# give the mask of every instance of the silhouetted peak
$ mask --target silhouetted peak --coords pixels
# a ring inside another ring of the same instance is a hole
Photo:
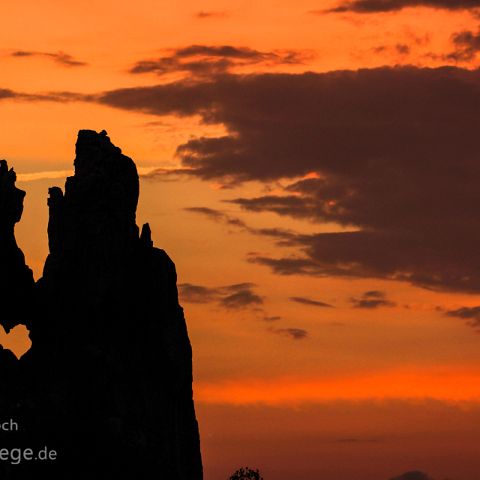
[[[105,130],[99,133],[91,130],[79,130],[76,144],[75,173],[74,177],[70,177],[67,183],[82,183],[81,193],[88,196],[97,188],[103,189],[94,193],[101,195],[104,204],[118,193],[122,193],[128,205],[130,210],[135,210],[137,205],[139,192],[139,181],[136,166],[132,159],[122,154],[121,149],[112,143]],[[123,207],[125,203],[121,202]]]
[[[111,141],[105,129],[98,133],[93,130],[80,130],[78,133],[76,145],[76,152],[77,156],[80,155],[97,150],[98,151],[103,151],[103,155],[108,152],[113,153],[122,153],[120,148],[115,146]]]
[[[86,256],[88,262],[100,261],[106,264],[116,262],[116,258],[131,247],[134,242],[138,241],[138,228],[135,221],[139,192],[139,178],[135,164],[132,159],[122,154],[121,150],[112,143],[105,130],[99,133],[92,130],[80,130],[76,144],[75,172],[73,176],[67,178],[64,195],[59,187],[50,188],[48,202],[50,213],[48,232],[49,238],[50,253],[69,256],[82,249],[90,253]]]
[[[150,223],[145,223],[142,228],[142,229],[140,237],[141,243],[145,246],[149,247],[153,247],[153,242],[151,238],[151,230],[149,224]]]
[[[23,201],[26,193],[15,186],[16,179],[16,175],[13,168],[9,169],[6,160],[0,160],[0,222],[1,228],[8,228],[13,234],[13,227],[21,218],[23,210]]]
[[[106,205],[112,201],[120,208],[128,208],[129,213],[135,213],[139,194],[139,180],[136,166],[132,159],[123,154],[120,148],[115,146],[107,135],[105,129],[100,133],[90,130],[80,130],[76,144],[75,175],[67,180],[67,188],[68,182],[82,185],[75,194],[87,197],[93,194],[102,198],[100,205]],[[67,190],[66,195],[70,194]]]

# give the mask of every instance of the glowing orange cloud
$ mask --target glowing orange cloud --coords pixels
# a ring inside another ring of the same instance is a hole
[[[305,403],[313,403],[342,400],[350,401],[400,399],[405,400],[415,400],[434,399],[449,402],[471,402],[480,401],[480,369],[467,367],[434,367],[427,369],[408,369],[336,378],[331,377],[302,379],[287,377],[269,380],[253,379],[249,380],[229,381],[222,383],[196,383],[195,396],[197,401],[208,403],[219,403],[239,405],[253,404],[282,405]]]

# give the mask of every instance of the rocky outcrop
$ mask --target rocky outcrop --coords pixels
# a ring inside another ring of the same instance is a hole
[[[31,297],[33,293],[33,286],[34,282],[32,272],[26,265],[24,255],[17,245],[14,234],[15,224],[20,220],[23,210],[23,201],[26,193],[15,186],[16,176],[13,169],[9,169],[6,160],[0,160],[0,323],[7,332],[14,326],[20,323],[24,323],[30,316]]]
[[[144,225],[140,234],[135,218],[139,192],[139,180],[134,162],[113,145],[106,133],[81,130],[76,145],[75,174],[67,179],[64,194],[59,187],[50,188],[48,203],[50,213],[48,231],[50,252],[45,264],[43,276],[34,286],[31,304],[34,308],[27,322],[33,347],[16,363],[5,351],[0,351],[0,372],[16,370],[7,392],[0,387],[0,399],[23,429],[14,440],[32,449],[47,446],[58,451],[57,460],[48,462],[23,462],[19,465],[0,464],[0,478],[29,479],[41,471],[61,480],[93,478],[163,478],[171,480],[195,480],[203,478],[198,430],[192,395],[192,353],[182,308],[178,302],[175,266],[164,250],[153,247],[149,225]],[[16,248],[12,228],[4,228],[3,215],[16,222],[22,215],[17,203],[25,195],[14,191],[14,173],[6,171],[10,180],[0,183],[1,212],[0,235],[6,232]],[[16,259],[19,277],[25,274]],[[20,284],[17,299],[24,294]]]

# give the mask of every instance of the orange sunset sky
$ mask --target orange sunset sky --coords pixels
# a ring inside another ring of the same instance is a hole
[[[480,467],[480,171],[478,133],[480,78],[477,55],[480,50],[480,0],[270,0],[245,1],[0,0],[0,155],[17,171],[17,185],[27,192],[23,218],[16,228],[17,241],[38,279],[47,253],[47,187],[63,184],[73,170],[74,146],[78,129],[107,130],[111,140],[136,162],[142,179],[137,223],[150,222],[155,245],[166,250],[177,266],[180,300],[185,310],[194,357],[194,390],[206,480],[222,480],[242,465],[259,468],[266,480],[477,480]],[[20,355],[29,346],[21,327],[0,341]]]

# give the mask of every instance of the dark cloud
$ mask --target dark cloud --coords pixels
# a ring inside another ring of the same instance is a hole
[[[380,45],[376,47],[373,48],[373,52],[377,54],[386,53],[395,53],[399,55],[404,56],[409,55],[411,52],[411,48],[408,44],[399,43],[398,44],[387,46],[389,45]]]
[[[208,303],[215,302],[227,309],[239,309],[251,306],[259,305],[263,304],[263,299],[252,290],[256,285],[252,283],[243,283],[217,287],[208,287],[186,283],[178,285],[182,300],[189,303]]]
[[[397,477],[392,478],[389,480],[434,480],[430,476],[423,472],[419,471],[411,471],[403,474]]]
[[[189,174],[202,178],[240,182],[248,180],[267,182],[292,178],[282,194],[230,200],[248,211],[274,211],[282,215],[342,225],[344,231],[293,236],[287,241],[297,250],[284,258],[250,257],[251,261],[271,266],[276,272],[395,279],[428,288],[480,292],[480,227],[478,206],[480,202],[477,121],[480,104],[480,71],[448,67],[430,69],[399,67],[323,73],[240,75],[227,75],[206,81],[193,82],[181,81],[163,85],[114,90],[100,95],[97,100],[105,105],[159,115],[175,114],[179,116],[200,115],[205,123],[224,125],[228,133],[222,136],[195,138],[179,146],[176,152]]]
[[[221,304],[226,308],[231,309],[235,309],[242,308],[246,306],[257,305],[263,304],[263,301],[261,297],[252,292],[251,288],[245,288],[230,294],[226,296],[220,300]]]
[[[301,64],[307,58],[306,54],[298,51],[278,51],[264,52],[246,47],[239,47],[228,45],[213,46],[205,45],[193,45],[170,51],[164,57],[139,61],[129,71],[134,74],[149,73],[154,73],[160,76],[175,73],[185,73],[196,78],[209,77],[224,74],[237,67],[252,65],[262,65],[266,66],[296,64]]]
[[[354,307],[354,308],[371,309],[375,309],[381,307],[388,307],[395,306],[395,303],[388,300],[385,293],[380,291],[372,290],[373,291],[368,291],[362,294],[361,298],[353,298],[350,300]]]
[[[329,276],[329,272],[324,268],[313,261],[306,258],[290,257],[275,259],[258,255],[251,255],[247,258],[249,262],[270,267],[274,272],[280,275],[292,275],[297,274],[302,275]],[[332,275],[339,274],[335,271],[331,271]]]
[[[302,340],[308,337],[308,331],[298,328],[281,328],[279,329],[271,329],[270,331],[273,333],[280,335],[289,337],[295,340]]]
[[[88,64],[76,59],[70,55],[64,52],[56,52],[54,53],[50,52],[32,51],[18,50],[11,53],[11,56],[16,57],[20,57],[24,58],[29,57],[44,57],[49,58],[61,65],[68,67],[73,67],[84,66]]]
[[[307,305],[318,307],[331,307],[333,306],[329,304],[321,301],[315,300],[305,297],[290,297],[290,301],[291,300],[295,302]]]
[[[480,306],[476,306],[472,307],[462,307],[458,309],[444,311],[446,316],[458,318],[462,319],[467,320],[467,324],[474,328],[480,328]]]
[[[191,303],[207,303],[218,300],[219,296],[221,295],[218,289],[197,285],[186,283],[178,285],[181,297],[183,301]]]
[[[259,212],[264,211],[269,211],[274,212],[280,215],[287,215],[306,218],[315,218],[316,214],[314,210],[316,204],[312,203],[309,206],[307,203],[308,199],[297,195],[285,195],[281,196],[275,195],[268,195],[249,199],[244,198],[240,198],[229,200],[230,203],[234,203],[246,209],[246,210]]]
[[[200,19],[219,18],[223,18],[228,16],[228,13],[224,11],[199,11],[194,14],[194,17]]]
[[[339,6],[326,11],[334,13],[351,12],[366,14],[370,13],[389,12],[401,10],[410,7],[427,7],[436,9],[459,10],[475,9],[480,7],[480,0],[351,0],[339,4]],[[320,11],[315,12],[320,14]]]
[[[454,51],[442,57],[444,60],[452,60],[456,62],[466,62],[474,60],[480,50],[480,32],[464,31],[453,34],[452,38],[452,42],[454,46]]]
[[[410,53],[411,49],[409,45],[405,44],[397,44],[396,43],[395,48],[398,54],[403,55],[407,55]]]
[[[225,214],[222,212],[218,210],[206,207],[188,207],[183,210],[204,215],[216,221],[220,221],[225,219]]]
[[[9,89],[6,89],[0,88],[0,99],[2,99],[15,98],[15,97],[17,94],[13,91]]]

